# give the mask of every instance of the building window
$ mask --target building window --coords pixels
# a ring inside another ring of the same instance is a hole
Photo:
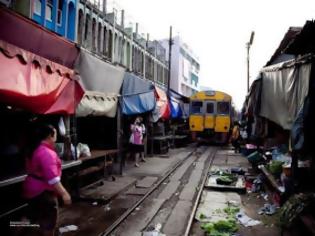
[[[67,29],[67,38],[74,41],[75,37],[75,7],[73,2],[70,2],[68,5],[68,12]]]
[[[42,1],[40,0],[35,0],[34,5],[34,13],[38,14],[36,15],[41,15],[41,11]]]
[[[93,18],[92,23],[92,49],[95,53],[96,51],[96,29],[97,25],[96,27],[96,22],[95,18]]]
[[[58,0],[58,4],[57,17],[57,24],[60,25],[62,24],[62,12],[63,4],[63,0]]]
[[[99,21],[98,26],[98,30],[97,39],[98,37],[97,44],[98,50],[96,51],[100,52],[102,51],[101,44],[102,29],[102,25]]]
[[[46,9],[46,19],[50,21],[52,21],[52,17],[53,5],[53,0],[47,0]]]
[[[108,56],[107,51],[108,44],[107,43],[107,30],[105,26],[103,29],[103,55]]]
[[[85,25],[84,40],[87,41],[88,37],[89,26],[90,16],[88,15],[86,15]]]
[[[81,45],[83,41],[82,39],[83,33],[84,21],[83,12],[80,8],[79,12],[78,25],[78,33],[77,37],[79,45],[80,43]]]

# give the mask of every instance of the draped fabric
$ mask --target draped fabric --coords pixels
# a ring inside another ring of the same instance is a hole
[[[303,105],[305,97],[306,97],[309,89],[309,84],[311,68],[311,63],[300,64],[289,62],[284,63],[280,63],[276,65],[264,68],[261,73],[262,77],[261,109],[259,115],[268,119],[278,124],[284,129],[288,130],[291,129],[293,123],[299,111]]]
[[[124,73],[124,69],[120,67],[112,65],[92,55],[82,48],[79,57],[75,66],[80,75],[80,80],[86,92],[83,98],[78,107],[76,114],[78,116],[104,116],[112,118],[116,116],[117,107],[118,105],[118,99],[123,81]]]
[[[163,90],[156,86],[155,87],[156,105],[156,106],[154,110],[151,115],[151,118],[152,122],[156,122],[160,119],[164,119],[165,120],[169,118],[170,118],[171,110],[168,99],[166,94]]]
[[[73,43],[37,24],[31,20],[24,17],[12,11],[7,8],[0,7],[0,40],[2,40],[13,45],[47,59],[51,61],[67,67],[73,69],[74,65],[79,53],[79,48]]]
[[[73,114],[77,105],[81,99],[84,92],[81,86],[77,80],[73,79],[74,75],[73,70],[57,64],[39,56],[12,45],[0,40],[0,102],[16,108],[20,108],[38,114]]]
[[[117,95],[107,95],[107,96],[102,93],[96,92],[86,91],[83,98],[78,106],[76,111],[76,115],[79,117],[92,116],[104,116],[112,118],[116,116],[117,107],[118,99]]]
[[[121,104],[122,113],[126,115],[132,115],[139,114],[151,111],[155,108],[156,102],[154,88],[153,84],[149,81],[144,80],[130,73],[126,72],[124,76],[122,89]]]

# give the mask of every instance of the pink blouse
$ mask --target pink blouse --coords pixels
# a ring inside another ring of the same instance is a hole
[[[34,152],[31,159],[27,159],[26,164],[26,170],[28,175],[24,181],[23,190],[23,194],[25,198],[33,198],[41,193],[46,190],[54,191],[53,185],[59,182],[61,178],[61,161],[54,149],[54,147],[46,142],[42,142],[39,146]]]
[[[132,124],[131,127],[131,131],[132,133],[130,139],[130,143],[138,145],[142,145],[143,143],[143,134],[145,133],[145,129],[144,125],[138,125]]]

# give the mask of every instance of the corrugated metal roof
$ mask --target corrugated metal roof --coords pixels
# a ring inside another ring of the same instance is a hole
[[[312,21],[307,21],[302,29],[299,34],[298,33],[292,42],[291,40],[291,42],[284,51],[286,53],[297,55],[302,55],[310,53],[315,53],[315,23],[312,19]]]
[[[284,51],[287,47],[296,37],[301,31],[302,29],[302,27],[290,27],[284,36],[279,46],[275,52],[267,63],[266,66],[268,66],[272,64],[274,64],[274,62],[280,55],[284,54]]]

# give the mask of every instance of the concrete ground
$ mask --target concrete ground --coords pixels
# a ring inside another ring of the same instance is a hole
[[[189,156],[176,170],[173,174],[169,176],[159,188],[150,195],[111,235],[118,236],[139,236],[153,226],[161,224],[161,232],[169,236],[182,236],[185,231],[202,179],[209,171],[208,166],[213,155],[215,155],[211,168],[220,168],[241,167],[245,169],[250,168],[247,159],[233,152],[230,147],[200,147],[196,150],[192,147],[171,150],[168,156],[160,156],[150,157],[138,168],[134,167],[132,160],[128,161],[123,176],[117,176],[115,181],[102,180],[81,190],[80,194],[82,198],[80,201],[74,201],[70,207],[61,207],[58,228],[70,225],[77,225],[79,230],[61,234],[68,236],[75,236],[98,235],[103,232],[150,190],[150,188],[174,166],[182,160]],[[207,211],[216,210],[215,208],[224,208],[226,200],[232,200],[240,203],[241,207],[248,216],[263,223],[253,227],[240,227],[239,234],[243,236],[250,236],[254,235],[263,236],[277,236],[281,234],[276,224],[276,216],[264,216],[258,215],[258,209],[268,202],[258,194],[247,193],[243,194],[239,193],[215,190],[204,190],[203,202]],[[194,220],[193,226],[190,235],[199,236],[205,236],[198,221]]]
[[[134,167],[134,161],[128,159],[122,176],[115,176],[115,181],[102,180],[98,182],[80,190],[80,196],[84,199],[74,202],[70,207],[61,208],[58,228],[70,225],[74,225],[78,226],[78,231],[65,233],[62,235],[98,235],[111,225],[114,221],[144,195],[154,183],[179,162],[192,153],[194,147],[188,147],[170,150],[167,156],[159,156],[147,157],[145,163],[141,162],[140,167]],[[158,200],[151,203],[149,207],[158,207],[163,202]],[[140,221],[145,223],[145,218]]]

